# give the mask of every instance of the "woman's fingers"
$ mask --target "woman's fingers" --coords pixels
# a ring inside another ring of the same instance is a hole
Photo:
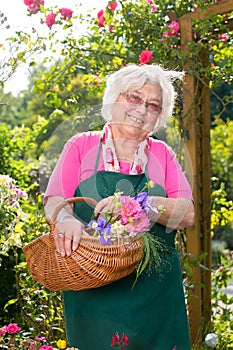
[[[96,206],[95,205],[94,214],[96,215],[102,212],[113,212],[114,210],[114,204],[113,202],[114,196],[110,196],[110,197],[105,198],[98,202]]]
[[[70,256],[72,252],[78,248],[82,235],[85,231],[84,226],[80,221],[76,220],[72,220],[64,222],[57,223],[55,228],[54,237],[56,249],[63,257],[66,256]]]
[[[82,235],[86,235],[87,233],[83,224],[79,220],[73,219],[69,219],[57,223],[55,229],[54,234],[54,238],[56,249],[62,256],[70,256],[72,252],[78,248]],[[97,215],[102,212],[114,212],[114,201],[113,203],[114,196],[110,196],[98,202],[94,210],[94,214]]]

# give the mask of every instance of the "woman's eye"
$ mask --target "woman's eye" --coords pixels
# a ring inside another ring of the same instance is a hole
[[[131,93],[130,97],[131,103],[137,104],[141,104],[142,102],[142,101],[140,97],[136,95],[132,95]]]
[[[160,113],[161,111],[161,107],[159,105],[152,103],[148,103],[147,106],[148,109],[152,111],[154,111]]]

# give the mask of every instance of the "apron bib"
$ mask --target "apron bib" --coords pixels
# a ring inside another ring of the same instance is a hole
[[[69,346],[76,347],[80,350],[110,350],[111,339],[116,332],[127,335],[129,340],[128,350],[190,350],[189,334],[179,258],[174,244],[175,232],[165,233],[165,227],[159,224],[153,224],[150,233],[161,237],[171,249],[165,258],[166,263],[161,266],[160,277],[153,269],[149,275],[145,272],[140,276],[134,288],[132,289],[135,278],[135,273],[107,286],[83,291],[63,291],[66,330]],[[97,172],[97,165],[93,176],[80,183],[74,195],[92,197],[98,201],[112,195],[117,191],[122,191],[126,195],[133,196],[140,191],[149,180],[146,174],[134,175],[128,175],[109,171]],[[89,222],[94,211],[87,203],[75,203],[74,210],[75,216],[85,224]],[[148,191],[149,195],[166,196],[164,189],[157,185]]]

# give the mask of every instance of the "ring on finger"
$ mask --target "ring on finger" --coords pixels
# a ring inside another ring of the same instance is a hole
[[[63,236],[64,234],[64,232],[58,232],[58,235]]]

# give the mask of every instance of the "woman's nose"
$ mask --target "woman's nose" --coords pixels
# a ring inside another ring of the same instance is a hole
[[[146,102],[142,102],[141,104],[137,105],[135,109],[142,114],[146,114],[147,112]]]

